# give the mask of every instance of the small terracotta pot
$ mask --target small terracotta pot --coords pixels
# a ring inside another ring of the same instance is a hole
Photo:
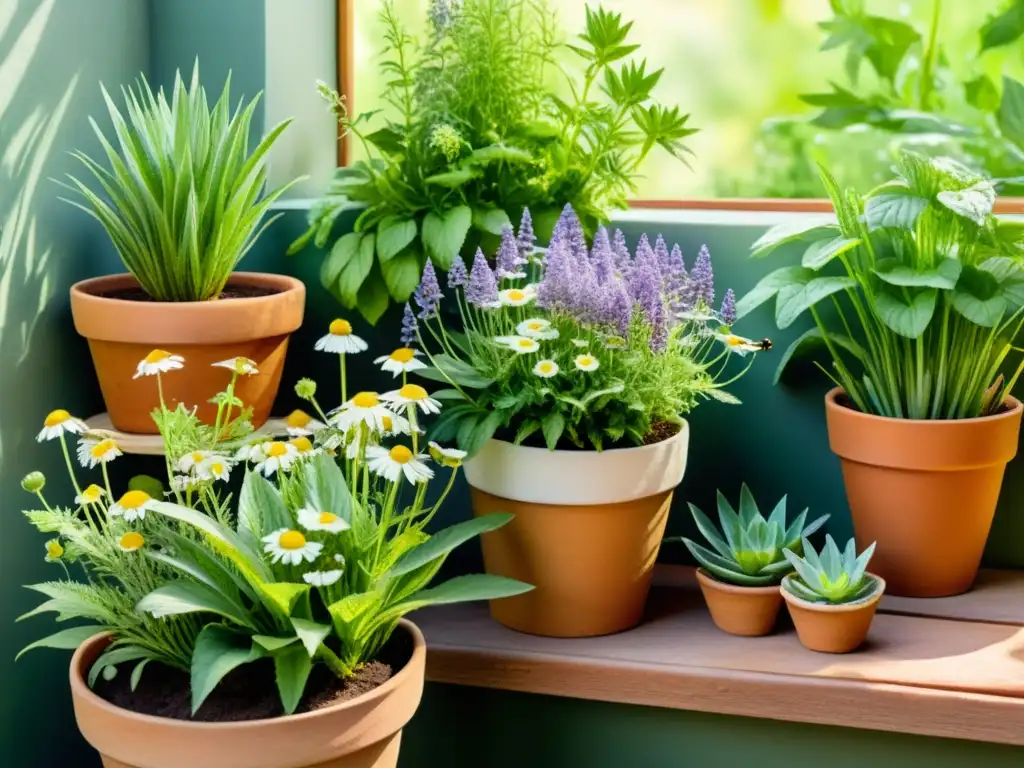
[[[376,689],[354,699],[311,712],[277,718],[222,723],[189,721],[144,715],[120,708],[91,692],[85,681],[91,664],[110,642],[110,636],[102,633],[85,642],[72,657],[70,677],[75,714],[81,734],[100,754],[104,768],[315,768],[397,768],[401,732],[418,708],[423,689],[426,651],[423,635],[413,623],[403,619],[396,630],[412,636],[413,650],[410,660],[397,674]]]
[[[610,634],[636,626],[642,615],[673,492],[685,472],[689,427],[684,424],[681,431],[668,440],[648,446],[600,451],[551,451],[491,439],[465,466],[475,515],[504,511],[516,515],[509,524],[481,538],[486,571],[533,584],[537,588],[522,595],[490,602],[492,616],[507,627],[527,633],[555,637],[580,637]]]
[[[858,551],[877,541],[871,567],[889,583],[890,594],[915,597],[941,597],[963,593],[971,587],[977,573],[995,511],[1006,464],[1016,455],[1022,414],[1021,402],[1009,396],[1006,411],[993,416],[959,420],[903,420],[864,414],[838,400],[845,395],[838,387],[826,395],[826,410],[830,447],[840,458]]]
[[[766,635],[773,631],[783,600],[779,586],[751,587],[728,584],[714,578],[702,568],[698,568],[696,575],[714,623],[722,630],[733,635],[753,637]]]
[[[801,643],[810,650],[827,653],[847,653],[857,648],[865,641],[882,595],[886,588],[885,579],[869,573],[879,584],[879,589],[872,597],[857,603],[835,605],[812,603],[795,596],[786,587],[787,580],[794,578],[791,573],[785,577],[781,591]]]
[[[302,323],[306,289],[301,281],[288,276],[254,273],[234,273],[227,286],[261,287],[276,292],[265,296],[194,302],[150,302],[108,298],[103,294],[139,287],[134,277],[125,273],[77,282],[71,289],[71,306],[76,332],[87,338],[106,406],[115,429],[129,433],[154,434],[158,431],[150,415],[160,402],[154,377],[133,379],[138,363],[155,348],[183,356],[185,369],[161,375],[164,395],[169,407],[182,403],[189,407],[198,406],[198,415],[204,422],[213,423],[217,407],[207,401],[229,384],[231,372],[211,364],[242,355],[256,362],[259,374],[239,377],[235,394],[253,410],[253,425],[258,428],[268,419],[280,382],[289,337]]]

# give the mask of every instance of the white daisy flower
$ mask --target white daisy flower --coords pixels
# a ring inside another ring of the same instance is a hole
[[[423,362],[416,359],[421,353],[417,350],[407,347],[403,347],[395,350],[389,355],[378,357],[375,361],[376,364],[381,365],[382,370],[392,373],[395,377],[404,372],[408,372],[420,369],[424,369],[427,367]]]
[[[320,543],[308,541],[300,531],[282,528],[262,538],[265,545],[264,552],[269,554],[274,564],[283,563],[287,565],[299,565],[305,560],[311,563],[320,555],[324,545]]]
[[[505,289],[498,293],[500,303],[505,306],[515,306],[513,307],[523,306],[531,302],[534,298],[534,294],[524,289],[516,288]]]
[[[264,446],[268,441],[258,441],[241,446],[236,452],[234,456],[234,460],[240,462],[250,462],[255,463],[263,460],[264,456]]]
[[[540,345],[536,339],[525,336],[501,336],[493,338],[495,342],[512,350],[520,354],[526,354],[538,351]]]
[[[316,587],[327,587],[337,582],[341,577],[343,572],[340,568],[334,570],[306,572],[302,577],[305,582]]]
[[[285,422],[287,433],[291,437],[311,436],[326,426],[324,423],[312,417],[304,411],[298,409],[294,410],[286,417]]]
[[[157,502],[145,492],[140,490],[130,490],[122,495],[120,499],[109,508],[109,516],[114,517],[122,516],[126,522],[133,522],[137,519],[143,521],[146,512]]]
[[[255,361],[245,357],[236,357],[226,360],[217,362],[212,364],[213,367],[221,367],[230,370],[239,375],[254,375],[259,373]]]
[[[389,449],[379,446],[369,446],[366,450],[370,470],[392,482],[398,482],[403,473],[410,483],[416,484],[425,482],[432,478],[435,473],[422,461],[425,457],[421,454],[415,455],[407,446],[397,445]]]
[[[288,443],[294,447],[301,458],[309,458],[322,452],[322,449],[315,447],[310,439],[306,435],[290,439]]]
[[[74,434],[85,432],[87,428],[84,422],[71,416],[69,412],[59,408],[49,413],[44,421],[44,427],[38,434],[36,440],[40,442],[55,439],[65,433]]]
[[[341,564],[345,564],[345,559],[343,555],[339,554],[335,554],[334,559],[337,563]]]
[[[516,332],[521,336],[537,339],[557,339],[559,336],[559,331],[551,326],[551,322],[543,318],[532,318],[522,321],[516,328]]]
[[[229,480],[231,468],[231,464],[228,460],[221,458],[213,458],[197,466],[196,471],[197,476],[203,480],[219,480],[225,482]]]
[[[728,350],[744,357],[747,353],[765,350],[771,348],[771,342],[767,340],[760,341],[756,341],[730,333],[716,333],[715,338],[723,344]]]
[[[81,493],[77,495],[74,500],[75,504],[79,506],[84,506],[99,503],[107,493],[101,486],[95,484],[91,484],[83,489]]]
[[[170,496],[174,492],[185,492],[199,486],[203,479],[191,474],[184,475],[176,475],[172,477],[170,482],[171,492],[165,492],[165,496]]]
[[[332,425],[347,433],[350,429],[358,424],[365,424],[377,432],[383,432],[383,418],[393,416],[392,412],[386,407],[380,403],[381,398],[377,393],[368,391],[359,393],[341,406],[331,418]]]
[[[411,425],[408,419],[398,414],[393,414],[382,419],[382,435],[387,436],[406,435],[411,433]],[[422,432],[422,429],[417,429],[417,432]]]
[[[579,370],[587,372],[590,372],[598,369],[600,365],[599,360],[591,354],[582,354],[575,356],[574,361],[575,367]]]
[[[353,334],[351,325],[347,320],[337,319],[329,325],[329,333],[318,340],[315,345],[315,350],[338,354],[355,354],[369,349],[367,343],[361,338]]]
[[[579,338],[575,338],[571,340],[573,345],[578,348],[583,349],[587,348],[589,345],[589,341],[585,339]]]
[[[134,379],[144,376],[156,375],[178,369],[183,367],[184,360],[182,356],[173,354],[164,350],[154,349],[143,360],[138,363]]]
[[[129,531],[120,536],[118,543],[119,548],[125,552],[134,552],[142,548],[145,544],[145,540],[142,534],[135,531]]]
[[[78,459],[83,467],[92,469],[99,464],[105,464],[122,455],[121,451],[115,441],[109,438],[98,440],[91,438],[84,438],[79,441],[77,451]]]
[[[437,463],[443,466],[451,468],[456,468],[461,465],[468,452],[457,449],[446,448],[431,440],[428,447],[430,455]]]
[[[186,473],[194,471],[197,467],[213,457],[219,455],[212,451],[206,450],[197,450],[186,454],[178,459],[174,466],[177,472]]]
[[[402,407],[410,405],[414,405],[427,414],[433,414],[440,413],[441,407],[440,402],[430,397],[423,387],[416,384],[407,384],[399,389],[382,395],[381,398],[393,406]]]
[[[288,471],[298,458],[299,452],[293,444],[278,441],[262,443],[263,458],[255,465],[255,471],[263,473],[266,477],[270,477],[277,471]]]
[[[560,368],[556,362],[552,360],[546,359],[538,362],[533,368],[533,373],[538,376],[544,378],[549,378],[554,376],[559,373]]]
[[[323,531],[331,533],[339,533],[350,528],[349,524],[341,517],[330,512],[320,511],[308,506],[297,511],[297,518],[300,525],[308,531]]]

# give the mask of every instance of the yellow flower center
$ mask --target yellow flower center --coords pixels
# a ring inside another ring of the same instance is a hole
[[[137,509],[141,507],[152,498],[146,492],[139,490],[132,490],[125,493],[120,499],[119,504],[122,508],[131,509]]]
[[[268,456],[278,458],[285,456],[288,453],[286,443],[275,441],[270,443],[266,451]]]
[[[535,322],[528,323],[527,328],[533,331],[542,331],[545,327],[543,323],[537,321],[533,321]]]
[[[329,330],[330,334],[340,336],[346,336],[352,334],[352,325],[346,320],[340,319],[336,319],[329,325]]]
[[[129,550],[136,550],[142,547],[145,542],[143,535],[135,531],[131,531],[124,534],[120,537],[119,543],[122,549]]]
[[[361,408],[371,408],[378,405],[379,399],[377,393],[373,392],[360,392],[354,396],[351,401],[354,406]]]
[[[393,419],[389,416],[384,416],[381,421],[384,431],[389,432],[393,431]]]
[[[71,417],[69,412],[63,409],[59,409],[53,411],[48,414],[44,422],[45,427],[51,427],[56,426],[70,419]]]
[[[83,490],[82,495],[89,503],[93,503],[99,500],[102,494],[102,490],[97,484],[91,484]]]
[[[402,363],[407,363],[412,360],[415,355],[415,351],[412,348],[404,347],[395,350],[391,353],[390,358],[395,361]]]
[[[405,446],[397,445],[390,449],[389,454],[390,458],[397,463],[401,464],[405,464],[409,462],[414,458],[411,450]]]
[[[542,373],[550,373],[553,369],[553,364],[549,362],[544,362],[539,365],[538,368]]]
[[[211,473],[215,475],[224,473],[225,469],[224,465],[218,462],[212,464],[210,468]]]
[[[517,289],[510,289],[506,295],[509,301],[521,301],[525,299],[526,295],[524,291]]]
[[[288,441],[301,453],[309,452],[313,450],[313,446],[311,442],[308,438],[303,436]]]
[[[146,363],[154,364],[164,360],[172,356],[169,352],[159,349],[155,349],[148,354],[145,359]]]
[[[191,459],[193,463],[199,463],[203,461],[204,457],[202,453],[197,451],[191,453]]]
[[[48,557],[52,559],[56,559],[61,557],[64,551],[64,549],[60,543],[55,540],[51,540],[46,543],[46,549]]]
[[[115,441],[111,439],[104,439],[93,447],[91,450],[92,457],[98,459],[104,456],[108,452],[116,448],[117,446]]]
[[[736,336],[730,336],[727,340],[727,344],[731,346],[739,346],[744,343],[744,339],[740,337]]]
[[[278,543],[282,549],[291,550],[297,550],[303,548],[306,544],[306,540],[303,534],[295,530],[288,530],[280,535]]]
[[[312,419],[308,414],[301,410],[294,410],[286,419],[286,423],[288,427],[297,428],[301,429],[307,426]]]
[[[535,344],[534,340],[526,339],[520,339],[518,342],[518,346],[522,348],[527,349],[532,348]]]
[[[578,363],[582,366],[586,367],[592,365],[594,361],[592,357],[586,356],[582,356],[578,358]]]
[[[423,387],[415,384],[405,384],[398,392],[400,397],[410,400],[422,400],[427,398],[428,394]]]
[[[319,523],[324,525],[328,525],[338,520],[338,516],[332,513],[328,512],[321,512],[319,518]]]

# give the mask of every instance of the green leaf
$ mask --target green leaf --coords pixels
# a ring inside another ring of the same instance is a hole
[[[379,264],[375,263],[368,276],[361,286],[356,298],[356,305],[360,313],[371,325],[375,325],[387,309],[390,303],[390,299]]]
[[[870,195],[865,202],[864,215],[869,231],[884,228],[895,228],[912,229],[921,213],[927,208],[928,200],[919,196],[912,190],[904,185],[893,184],[884,186],[884,192]]]
[[[407,599],[387,608],[374,619],[373,627],[379,627],[393,621],[412,611],[433,605],[441,605],[482,600],[500,599],[515,596],[533,590],[533,586],[517,580],[491,574],[471,574],[452,578],[435,587],[421,590]]]
[[[463,168],[457,170],[435,174],[424,179],[425,183],[453,189],[459,187],[480,176],[481,172],[474,168]]]
[[[83,625],[62,630],[29,644],[18,653],[15,660],[30,650],[37,648],[47,648],[69,650],[77,649],[85,641],[108,628],[98,625]]]
[[[1011,0],[1003,11],[996,15],[991,15],[980,29],[981,51],[1010,44],[1014,42],[1024,34],[1024,0]]]
[[[197,637],[192,657],[191,672],[192,714],[194,715],[208,696],[226,675],[241,665],[254,661],[265,655],[263,650],[253,644],[250,635],[234,631],[222,625],[210,624],[203,628]]]
[[[331,626],[304,619],[292,617],[291,620],[292,625],[305,648],[310,658],[314,657],[320,645],[331,633]]]
[[[786,222],[773,226],[752,245],[752,257],[757,258],[768,254],[784,244],[798,240],[812,241],[835,236],[839,234],[839,228],[832,224],[822,224],[812,221]]]
[[[1024,307],[1024,266],[1018,260],[1008,257],[991,257],[980,264],[978,268],[982,271],[992,275],[998,283],[1000,291],[1008,304],[1014,308]]]
[[[909,289],[884,288],[876,293],[876,311],[883,323],[897,334],[913,339],[919,338],[923,333],[932,319],[935,309],[938,292],[935,288]]]
[[[916,269],[912,266],[901,264],[896,258],[880,260],[874,272],[881,280],[891,285],[900,286],[935,288],[945,290],[951,290],[955,287],[960,275],[962,264],[958,259],[948,258],[941,259],[934,269]]]
[[[243,536],[250,547],[261,548],[262,538],[273,531],[292,527],[292,519],[278,489],[259,473],[247,469],[240,492],[237,516],[237,525],[238,533]]]
[[[417,370],[416,374],[429,380],[447,383],[453,382],[463,388],[484,389],[492,384],[493,380],[481,376],[473,366],[461,360],[442,353],[432,356],[431,361],[435,367]]]
[[[533,156],[527,151],[502,144],[492,144],[473,151],[469,159],[473,164],[485,166],[496,162],[519,163],[533,163]]]
[[[541,426],[547,448],[550,450],[554,450],[565,429],[565,420],[561,413],[555,411],[551,411],[542,419]]]
[[[500,235],[505,227],[512,227],[511,222],[506,212],[499,208],[477,208],[473,210],[472,219],[473,226],[482,231],[496,235]]]
[[[994,113],[998,110],[1001,98],[999,91],[996,86],[988,76],[983,74],[964,83],[965,93],[967,101],[970,105],[985,112]]]
[[[273,653],[291,644],[299,642],[299,636],[283,637],[285,638],[263,635],[252,635],[253,642],[267,651]]]
[[[394,155],[403,153],[405,149],[402,135],[397,131],[393,129],[385,127],[368,134],[365,136],[366,140],[372,143],[385,153]]]
[[[1024,150],[1024,84],[1005,75],[1003,81],[1003,96],[997,115],[997,119],[1000,129],[1005,137]]]
[[[826,240],[820,240],[811,244],[804,253],[801,263],[803,267],[814,270],[818,270],[836,257],[856,247],[861,244],[861,240],[839,236]]]
[[[294,713],[302,697],[312,666],[311,658],[303,647],[297,646],[289,646],[273,655],[276,680],[283,708],[286,714]]]
[[[831,277],[816,277],[804,285],[789,285],[782,287],[779,291],[776,303],[776,323],[780,330],[787,328],[805,311],[823,299],[840,291],[855,287],[857,283],[853,278],[840,276]]]
[[[374,257],[375,237],[374,233],[365,233],[361,238],[358,249],[353,257],[341,272],[337,282],[337,291],[344,305],[349,308],[356,306],[358,293],[364,282],[370,274],[375,261]]]
[[[801,266],[787,266],[776,270],[761,279],[752,290],[740,299],[736,306],[737,319],[742,318],[762,304],[768,301],[778,293],[781,288],[792,285],[806,285],[814,276],[814,271]]]
[[[397,255],[413,241],[417,233],[416,221],[410,218],[404,219],[397,216],[390,216],[381,220],[377,230],[376,251],[381,262],[386,263]]]
[[[998,280],[992,273],[969,265],[965,265],[953,295],[953,307],[961,315],[972,322],[983,327],[994,327],[999,323],[1006,311],[1006,299],[1001,292]]]
[[[509,513],[493,513],[458,523],[434,534],[424,543],[405,553],[385,575],[385,578],[395,578],[415,570],[437,559],[445,556],[457,547],[475,537],[504,526],[515,517]]]
[[[774,375],[773,384],[777,385],[781,380],[790,362],[816,355],[828,350],[826,343],[819,328],[816,326],[807,330],[791,343],[782,356]],[[852,339],[844,335],[829,333],[828,338],[832,344],[845,350],[859,360],[863,360],[865,355],[864,349]]]
[[[275,605],[284,616],[290,616],[298,600],[308,594],[311,589],[310,585],[287,582],[277,582],[259,585],[262,593],[271,599]]]
[[[342,271],[348,264],[358,254],[363,235],[357,232],[352,232],[343,236],[336,241],[330,251],[321,264],[320,277],[322,285],[329,289],[333,287],[340,276]]]
[[[190,581],[177,581],[165,584],[148,593],[137,605],[137,610],[149,613],[156,619],[198,612],[209,612],[218,614],[242,626],[255,629],[252,618],[244,608],[203,583]]]
[[[447,271],[456,256],[461,250],[472,222],[472,211],[467,205],[459,205],[440,214],[432,211],[426,215],[422,227],[422,240],[426,252],[438,268]]]
[[[986,180],[977,183],[967,189],[959,190],[945,190],[938,193],[937,198],[938,202],[955,213],[972,221],[980,227],[985,225],[992,212],[996,197],[996,191],[992,183]]]
[[[495,410],[479,421],[465,440],[459,439],[460,449],[466,451],[469,457],[476,455],[489,440],[493,438],[494,434],[502,424],[504,417],[499,411]]]
[[[152,659],[144,658],[135,665],[130,677],[130,689],[133,693],[135,691],[141,679],[142,674],[146,665]]]
[[[305,462],[301,470],[303,478],[304,503],[314,509],[333,513],[351,526],[352,520],[352,498],[343,472],[334,458],[326,454],[321,454]]]
[[[162,498],[165,490],[164,484],[158,479],[148,475],[135,475],[129,481],[128,486],[128,490],[140,490],[147,493],[152,498]]]
[[[698,529],[705,538],[723,558],[732,558],[732,550],[727,542],[722,539],[711,520],[697,507],[691,503],[688,505]]]
[[[117,665],[128,662],[142,659],[148,661],[151,657],[151,651],[137,646],[125,645],[121,646],[109,647],[95,660],[90,669],[87,679],[88,687],[93,688],[98,677],[108,667],[116,672]]]
[[[420,280],[422,267],[419,252],[413,248],[408,249],[393,257],[388,262],[381,262],[380,267],[390,296],[398,303],[403,303],[408,300],[416,288]]]

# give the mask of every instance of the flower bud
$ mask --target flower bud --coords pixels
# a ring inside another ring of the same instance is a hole
[[[298,396],[305,400],[311,400],[315,395],[317,387],[316,382],[308,378],[302,378],[295,384],[295,391]]]
[[[24,476],[20,484],[24,490],[31,493],[38,493],[42,491],[45,486],[46,480],[44,474],[38,471],[33,471]]]

